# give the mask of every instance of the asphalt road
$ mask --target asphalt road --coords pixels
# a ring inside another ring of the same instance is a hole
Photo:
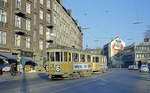
[[[45,74],[43,73],[36,73],[38,74],[33,77],[35,78],[27,78],[30,77],[30,76],[26,74],[23,74],[19,76],[18,80],[12,80],[0,81],[0,93],[150,93],[150,73],[141,73],[137,71],[135,71],[124,69],[111,69],[106,73],[99,75],[88,77],[86,77],[74,80],[57,80],[53,81],[47,78]],[[30,74],[31,76],[33,75],[31,74]]]

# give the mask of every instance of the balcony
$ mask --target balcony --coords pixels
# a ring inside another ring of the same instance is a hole
[[[22,36],[27,36],[27,32],[26,34],[25,30],[18,28],[16,28],[15,31],[16,34]]]
[[[53,43],[53,40],[47,40],[48,43]]]
[[[0,0],[0,7],[8,7],[8,2],[6,2],[2,0]]]
[[[24,18],[26,18],[26,16],[24,12],[19,8],[16,8],[15,13],[17,16]]]
[[[54,36],[49,37],[51,38],[46,38],[47,43],[53,43],[55,38]]]
[[[47,23],[47,27],[50,29],[53,29],[54,26],[49,23]]]
[[[0,28],[8,28],[8,23],[0,22]]]

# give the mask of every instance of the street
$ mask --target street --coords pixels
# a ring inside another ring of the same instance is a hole
[[[12,77],[9,77],[5,78],[2,82],[2,78],[4,78],[4,76],[0,76],[0,93],[150,93],[150,73],[141,73],[138,71],[129,70],[125,69],[111,69],[106,73],[89,77],[84,77],[79,79],[71,80],[56,80],[52,81],[51,79],[48,79],[44,73],[29,73],[23,74],[16,76]]]

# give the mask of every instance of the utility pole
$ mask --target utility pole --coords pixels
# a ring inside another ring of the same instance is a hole
[[[81,30],[84,31],[90,29],[89,27],[81,27]],[[86,48],[88,48],[88,43],[86,39]]]

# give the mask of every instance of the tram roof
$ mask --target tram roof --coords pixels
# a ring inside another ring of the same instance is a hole
[[[64,51],[68,50],[67,51],[80,52],[93,55],[103,56],[105,55],[100,55],[92,53],[86,52],[88,51],[81,50],[74,48],[62,47],[52,47],[54,48],[50,48],[46,51],[57,50],[66,50]]]

